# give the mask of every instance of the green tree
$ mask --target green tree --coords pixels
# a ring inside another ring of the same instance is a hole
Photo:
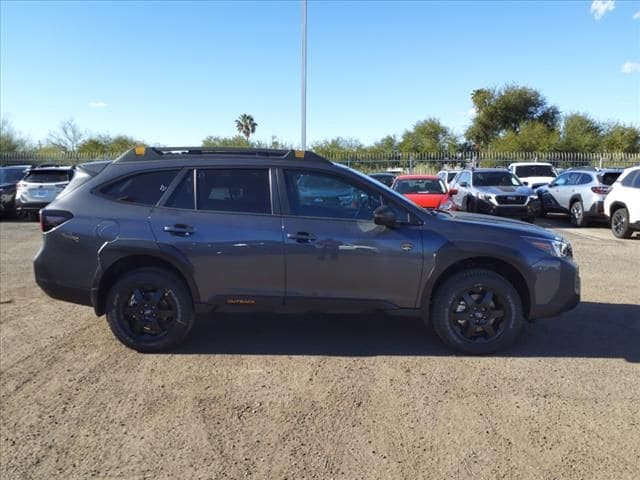
[[[399,143],[395,135],[388,135],[377,141],[373,145],[367,149],[371,151],[387,153],[396,151],[399,147]]]
[[[364,145],[359,140],[352,138],[336,137],[334,138],[315,143],[311,146],[311,150],[320,155],[330,157],[328,156],[343,154],[352,154],[364,150]]]
[[[508,85],[500,89],[479,89],[472,92],[471,97],[476,113],[472,123],[465,133],[465,137],[479,148],[485,147],[498,138],[510,132],[518,133],[524,122],[536,121],[551,129],[557,128],[559,120],[559,109],[553,105],[549,105],[545,97],[538,91],[530,88],[514,85]]]
[[[430,118],[425,120],[417,122],[411,130],[407,130],[403,133],[402,138],[399,144],[399,149],[404,152],[435,152],[448,150],[453,151],[457,149],[458,143],[456,138],[449,128],[441,124],[440,121],[434,118]]]
[[[27,147],[27,141],[16,132],[8,119],[4,118],[0,121],[0,152],[11,152],[23,150]]]
[[[241,135],[237,135],[232,137],[208,136],[203,140],[202,145],[204,147],[241,148],[251,148],[252,146],[251,142],[248,139]]]
[[[521,124],[518,132],[510,131],[492,142],[490,145],[491,150],[503,152],[549,152],[557,150],[560,140],[560,134],[557,129],[550,128],[539,121],[528,121]]]
[[[283,149],[287,150],[293,148],[293,146],[287,142],[277,138],[274,134],[269,141],[263,141],[257,140],[252,142],[252,146],[255,148],[274,149]]]
[[[143,143],[123,134],[112,137],[106,134],[96,134],[98,135],[93,135],[83,140],[78,147],[78,152],[90,154],[119,154],[123,153],[134,146]]]
[[[602,150],[603,128],[597,121],[585,114],[574,113],[566,116],[563,121],[560,146],[560,150],[568,152],[594,152]]]
[[[636,153],[640,152],[640,129],[630,126],[615,123],[606,125],[602,140],[603,151],[612,152]]]
[[[258,125],[254,120],[254,118],[250,115],[245,113],[235,120],[236,130],[248,140],[253,133],[255,133],[256,128]]]

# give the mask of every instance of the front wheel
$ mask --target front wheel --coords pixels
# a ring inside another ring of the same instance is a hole
[[[156,268],[142,268],[128,273],[121,277],[110,290],[107,297],[106,312],[107,320],[114,335],[125,345],[140,352],[155,352],[170,349],[182,343],[190,331],[194,323],[194,312],[191,296],[183,281],[167,270]]]
[[[438,288],[435,296],[431,318],[435,331],[445,344],[454,349],[469,354],[486,354],[505,349],[514,342],[523,324],[522,302],[518,293],[509,281],[495,272],[487,270],[470,270],[453,275]]]
[[[618,238],[627,239],[625,238],[630,238],[634,231],[630,228],[629,221],[629,214],[627,209],[623,207],[616,209],[611,218],[611,229],[613,234]]]

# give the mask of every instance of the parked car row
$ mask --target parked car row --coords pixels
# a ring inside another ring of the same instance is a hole
[[[61,193],[73,178],[75,168],[70,166],[54,166],[50,165],[33,167],[28,165],[0,167],[0,217],[11,217],[30,216],[35,218],[39,210],[47,205]]]
[[[640,181],[640,173],[635,173],[640,167],[634,167],[629,169],[582,167],[568,168],[559,173],[551,164],[539,162],[519,162],[510,164],[508,168],[480,168],[441,170],[436,176],[422,175],[409,175],[373,174],[374,178],[383,175],[387,176],[386,184],[422,207],[444,210],[459,210],[520,219],[533,223],[537,216],[543,217],[550,213],[561,213],[569,215],[573,226],[582,227],[595,220],[608,220],[614,235],[620,238],[627,238],[640,228],[640,191],[637,185]]]

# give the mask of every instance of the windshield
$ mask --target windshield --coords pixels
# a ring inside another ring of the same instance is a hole
[[[16,183],[24,177],[25,170],[20,168],[0,168],[0,184],[11,183]]]
[[[492,172],[473,172],[473,182],[474,186],[522,186],[521,182],[512,174],[509,172],[496,171]]]
[[[60,171],[52,170],[40,170],[36,171],[32,171],[25,177],[24,181],[32,183],[56,183],[67,182],[69,179],[69,171],[64,170]]]
[[[446,193],[446,187],[440,178],[436,179],[403,179],[396,181],[395,190],[402,194],[442,194]]]
[[[554,177],[557,175],[554,171],[552,166],[548,165],[525,165],[523,166],[517,166],[515,172],[518,177]]]

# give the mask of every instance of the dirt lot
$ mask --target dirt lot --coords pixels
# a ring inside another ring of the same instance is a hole
[[[417,321],[403,319],[230,316],[199,321],[189,344],[173,354],[142,355],[122,347],[112,336],[103,318],[97,319],[91,309],[50,300],[34,284],[31,262],[41,242],[36,223],[3,223],[0,227],[0,321],[1,479],[32,478],[319,478],[408,479],[425,478],[640,479],[640,239],[616,240],[606,228],[571,229],[562,221],[546,221],[572,241],[583,280],[583,304],[567,315],[530,324],[510,353],[492,357],[474,358],[454,356]]]

